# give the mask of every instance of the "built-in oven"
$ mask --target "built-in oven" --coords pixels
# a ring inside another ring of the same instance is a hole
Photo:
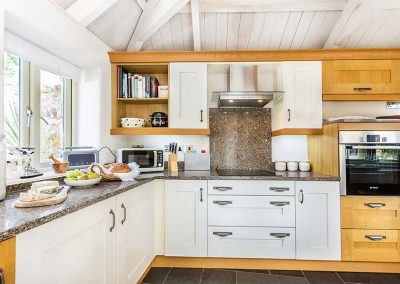
[[[341,131],[339,134],[339,155],[340,163],[341,191],[341,195],[400,195],[400,131]]]
[[[140,166],[140,172],[152,172],[163,171],[164,167],[163,150],[154,148],[121,148],[123,149],[118,149],[117,154],[117,162],[128,164],[134,162]]]

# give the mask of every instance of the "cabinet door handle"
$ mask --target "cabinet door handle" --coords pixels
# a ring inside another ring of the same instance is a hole
[[[203,110],[200,110],[200,122],[203,122]]]
[[[231,201],[213,201],[213,204],[216,204],[224,206],[230,204],[234,203]]]
[[[125,206],[122,202],[121,207],[124,211],[124,216],[121,222],[122,226],[126,220],[126,215],[127,211]]]
[[[292,110],[288,109],[288,122],[292,121],[291,120],[291,111]]]
[[[304,194],[302,188],[299,192],[299,198],[300,204],[303,204],[304,200]]]
[[[289,205],[291,203],[287,201],[272,201],[271,200],[270,205],[282,207],[281,206]]]
[[[220,237],[226,237],[233,234],[232,232],[213,232],[213,235],[216,235]]]
[[[379,241],[387,238],[385,237],[387,236],[379,235],[365,235],[365,239],[366,238],[373,241]]]
[[[269,190],[277,192],[282,192],[291,190],[289,189],[291,188],[279,187],[270,187]]]
[[[200,188],[200,202],[203,202],[203,188]]]
[[[284,238],[290,236],[290,233],[270,233],[270,236],[277,238]]]
[[[383,203],[364,203],[364,206],[371,208],[380,208],[385,206],[387,204]]]
[[[224,187],[214,186],[213,189],[216,190],[221,191],[225,191],[232,190],[232,187]]]
[[[110,227],[109,231],[112,232],[115,227],[115,224],[116,218],[115,214],[112,209],[110,209],[109,214],[111,214],[113,218],[113,222],[111,227]]]
[[[369,87],[361,88],[363,87],[359,88],[353,88],[353,91],[363,92],[370,91],[373,89]]]

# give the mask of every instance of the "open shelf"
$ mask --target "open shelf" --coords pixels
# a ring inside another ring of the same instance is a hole
[[[145,98],[141,99],[129,98],[118,98],[117,100],[124,103],[135,104],[168,104],[168,99],[164,98]]]
[[[117,127],[110,130],[110,135],[210,135],[210,129],[190,129],[178,128],[158,127],[154,127],[132,128],[127,128]]]

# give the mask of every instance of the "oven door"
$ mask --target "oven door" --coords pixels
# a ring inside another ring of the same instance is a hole
[[[137,163],[140,167],[142,169],[156,168],[157,166],[157,151],[149,150],[126,150],[122,152],[122,162],[128,164],[132,162],[133,162]]]
[[[360,145],[344,145],[345,154],[344,158],[344,179],[347,195],[400,195],[400,145],[387,145],[374,144],[368,145],[364,144]]]

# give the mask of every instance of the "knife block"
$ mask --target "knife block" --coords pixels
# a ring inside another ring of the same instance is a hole
[[[178,172],[177,155],[178,154],[169,154],[168,157],[168,172]]]

